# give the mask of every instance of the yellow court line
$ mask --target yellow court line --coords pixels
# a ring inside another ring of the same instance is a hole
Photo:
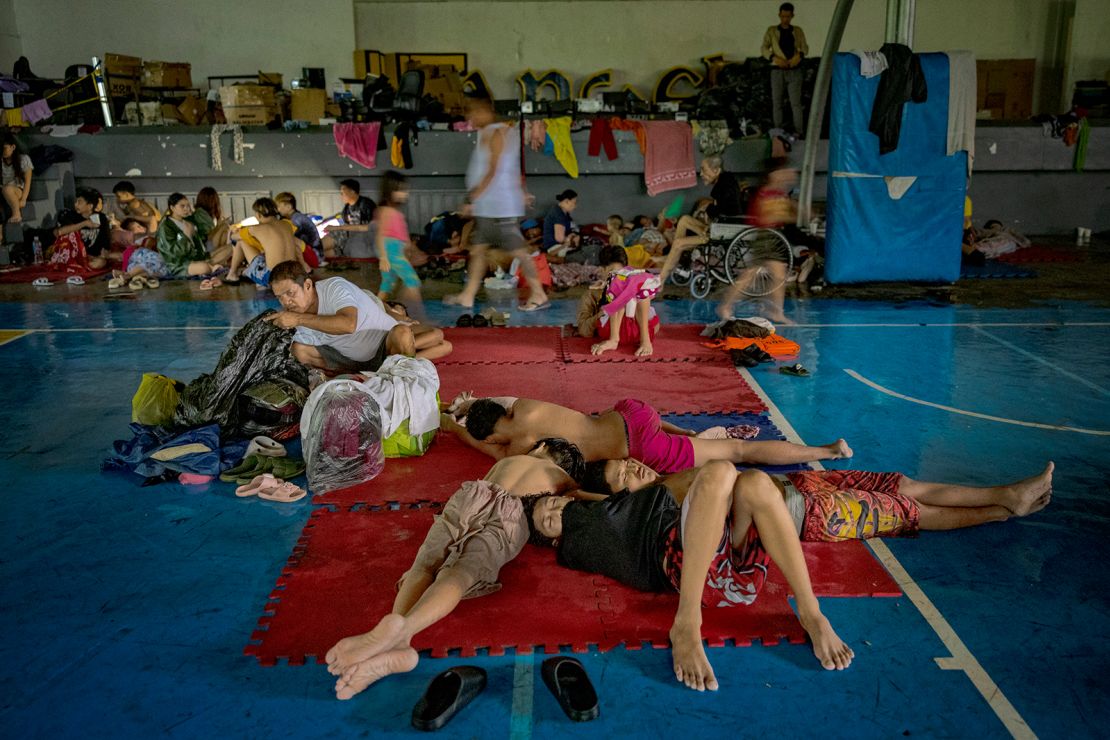
[[[936,657],[935,661],[941,670],[959,670],[963,671],[1013,737],[1022,740],[1036,740],[1036,735],[944,617],[884,542],[877,539],[869,539],[865,541],[932,628],[950,653],[952,657]],[[762,388],[747,368],[737,368],[738,372],[767,406],[772,421],[789,441],[805,445],[804,441]],[[811,463],[815,469],[824,469],[820,463]]]
[[[22,330],[0,330],[0,346],[4,345],[30,333],[30,331]]]

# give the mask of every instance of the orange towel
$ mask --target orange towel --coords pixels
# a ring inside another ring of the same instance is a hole
[[[753,344],[765,352],[775,357],[789,357],[797,355],[800,350],[800,345],[777,334],[771,334],[764,338],[750,338],[728,337],[703,344],[708,347],[725,350],[742,350]]]
[[[611,118],[609,121],[610,128],[618,130],[629,130],[633,131],[637,139],[641,154],[646,154],[647,146],[646,130],[640,121],[617,118]]]

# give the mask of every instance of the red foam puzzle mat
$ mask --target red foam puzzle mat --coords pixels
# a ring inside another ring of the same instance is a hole
[[[457,490],[462,482],[481,479],[495,462],[492,458],[466,445],[452,433],[440,431],[423,456],[404,458],[387,458],[382,473],[368,482],[318,495],[312,501],[317,504],[329,504],[347,507],[359,504],[415,503],[427,501],[444,502]]]
[[[633,363],[616,366],[605,363],[569,363],[565,365],[564,380],[567,389],[564,404],[585,412],[595,413],[611,408],[616,401],[625,398],[639,399],[651,404],[662,414],[701,413],[761,413],[767,410],[766,405],[729,363],[720,364],[704,362],[663,362],[659,363]]]
[[[561,327],[484,327],[480,328],[444,328],[444,336],[453,346],[452,353],[446,357],[435,361],[436,366],[473,363],[492,364],[547,362],[559,362],[563,361]]]
[[[653,341],[653,354],[645,359],[634,356],[638,345],[628,344],[598,356],[591,355],[591,348],[599,339],[574,336],[566,336],[563,340],[563,353],[567,362],[575,363],[582,362],[712,362],[729,365],[728,353],[703,346],[707,338],[700,335],[703,326],[688,324],[667,325],[661,325]]]
[[[1084,260],[1084,256],[1076,251],[1073,247],[1051,247],[1044,245],[1033,245],[1008,254],[1000,255],[996,260],[1013,264],[1078,262]]]
[[[549,362],[545,363],[497,364],[476,363],[436,365],[440,380],[440,398],[448,403],[463,391],[472,391],[476,397],[497,396],[515,396],[573,406],[569,401],[563,377],[566,366],[563,362]]]
[[[338,639],[370,629],[392,606],[396,582],[412,561],[432,521],[434,509],[425,507],[394,510],[331,511],[323,509],[313,512],[244,651],[268,666],[283,660],[299,666],[314,657],[320,663],[327,651]],[[610,580],[557,566],[553,550],[529,546],[501,571],[502,591],[461,603],[452,614],[414,638],[413,647],[441,658],[456,650],[465,658],[483,649],[496,656],[507,650],[557,652],[563,645],[582,653],[594,647],[604,652],[622,644],[635,650],[644,642],[665,648],[677,601],[676,594],[644,594]],[[704,610],[703,634],[710,645],[792,642],[804,642],[805,636],[788,601],[788,589],[774,570],[754,606]],[[898,588],[861,542],[803,546],[817,595],[899,595]]]

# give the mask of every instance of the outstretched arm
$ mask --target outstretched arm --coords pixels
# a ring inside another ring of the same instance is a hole
[[[508,455],[508,444],[500,444],[477,440],[461,425],[457,423],[453,417],[445,413],[441,417],[441,428],[452,432],[467,445],[484,453],[499,461]]]

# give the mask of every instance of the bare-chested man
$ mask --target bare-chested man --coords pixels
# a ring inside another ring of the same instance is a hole
[[[874,537],[915,536],[922,530],[952,530],[1029,515],[1044,509],[1051,500],[1054,465],[1050,460],[1039,474],[1016,482],[989,487],[979,487],[914,480],[899,473],[884,473],[854,470],[809,470],[770,476],[783,496],[802,541],[841,541]],[[605,496],[623,490],[637,491],[658,484],[664,485],[677,497],[686,494],[699,467],[664,477],[641,462],[630,459],[595,461],[587,464],[582,483],[585,490]]]
[[[390,674],[414,670],[419,657],[409,644],[413,636],[448,615],[463,598],[477,597],[500,589],[497,578],[500,569],[520,552],[529,537],[529,529],[519,497],[543,493],[562,493],[576,488],[585,462],[577,448],[564,439],[548,438],[539,441],[527,454],[506,457],[496,462],[482,480],[463,483],[436,518],[410,569],[401,577],[391,613],[382,618],[370,632],[342,639],[325,654],[329,672],[338,677],[335,688],[338,699],[348,699]]]
[[[264,197],[256,200],[252,206],[259,223],[255,225],[243,227],[239,233],[240,238],[234,247],[228,274],[223,282],[235,284],[239,282],[241,275],[245,276],[261,288],[270,288],[270,272],[277,265],[287,261],[296,261],[307,274],[310,270],[303,256],[304,242],[294,236],[292,223],[282,220],[276,204],[271,198]],[[245,261],[248,265],[239,273]]]
[[[555,432],[578,446],[587,461],[632,457],[661,473],[674,473],[715,460],[764,465],[784,465],[852,457],[852,451],[843,438],[824,446],[810,447],[783,441],[750,441],[735,439],[709,439],[661,420],[658,413],[649,404],[633,399],[620,400],[611,409],[595,417],[548,402],[508,397],[474,400],[463,395],[451,408],[452,416],[445,415],[440,426],[453,431],[467,444],[496,458],[523,453],[544,436]],[[465,428],[455,420],[465,416]]]

